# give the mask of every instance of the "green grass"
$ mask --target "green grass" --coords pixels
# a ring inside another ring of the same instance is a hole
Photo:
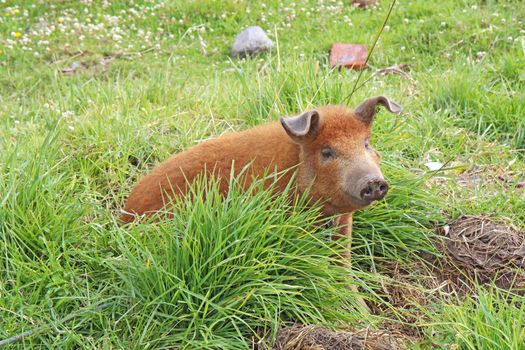
[[[463,349],[519,349],[523,344],[522,298],[491,290],[453,301],[433,296],[423,282],[422,270],[410,270],[411,287],[428,296],[428,304],[398,307],[385,292],[391,265],[420,266],[423,253],[440,256],[431,243],[434,226],[463,214],[487,214],[525,228],[525,192],[514,185],[525,180],[525,44],[525,8],[520,1],[402,1],[397,4],[360,82],[367,82],[347,101],[358,75],[357,71],[329,69],[327,53],[332,42],[372,43],[386,13],[389,0],[374,10],[356,10],[343,1],[184,1],[84,2],[7,1],[0,5],[0,323],[0,340],[42,326],[46,327],[10,347],[15,348],[249,348],[252,334],[274,336],[277,328],[292,321],[323,324],[331,328],[383,328],[391,322],[415,326],[425,338],[410,347],[448,346]],[[237,190],[213,202],[183,201],[175,218],[156,225],[119,226],[116,217],[134,183],[154,165],[176,152],[229,131],[239,130],[325,104],[345,102],[351,107],[378,93],[387,95],[405,107],[401,115],[378,114],[372,142],[383,155],[383,170],[393,188],[387,199],[355,215],[352,276],[362,296],[386,312],[374,315],[359,310],[355,294],[344,287],[343,269],[333,262],[340,249],[324,239],[333,231],[318,226],[318,211],[257,191],[248,195]],[[242,61],[228,58],[235,34],[252,23],[261,25],[277,46],[273,53]],[[436,160],[484,177],[465,186],[459,183],[456,170],[430,174],[424,163]],[[377,74],[379,68],[407,62],[413,82],[401,76]],[[75,62],[83,66],[71,75],[61,72]]]
[[[263,190],[262,182],[254,183],[250,189],[257,193],[249,197],[241,193],[242,186],[233,181],[229,195],[222,199],[215,182],[199,183],[194,192],[197,199],[206,191],[208,200],[188,200],[177,203],[174,218],[160,225],[142,224],[132,227],[128,232],[119,229],[114,240],[120,254],[109,264],[125,283],[122,292],[135,305],[128,318],[133,327],[130,336],[132,347],[168,347],[177,344],[184,348],[250,348],[249,338],[274,332],[284,320],[293,320],[307,324],[317,323],[329,325],[358,317],[360,310],[355,305],[355,297],[347,288],[348,271],[342,266],[336,266],[337,259],[342,253],[342,245],[330,243],[335,230],[315,227],[324,223],[315,211],[307,211],[304,198],[290,206],[289,190],[275,197]]]
[[[525,345],[523,341],[525,325],[522,297],[510,296],[505,293],[495,290],[478,290],[478,299],[467,298],[461,301],[461,308],[454,305],[446,305],[443,311],[443,324],[434,325],[428,328],[435,330],[441,327],[439,331],[445,334],[441,343],[443,347],[458,344],[458,349],[524,349]],[[509,308],[509,304],[517,306]]]

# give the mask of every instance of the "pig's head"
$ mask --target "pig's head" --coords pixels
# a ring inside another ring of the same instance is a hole
[[[379,167],[380,155],[370,146],[371,128],[372,122],[378,106],[382,105],[391,113],[400,113],[401,107],[396,103],[383,96],[367,99],[353,111],[341,106],[330,106],[307,112],[298,116],[281,118],[281,122],[286,132],[300,147],[300,162],[297,175],[298,188],[302,191],[309,187],[312,198],[323,202],[323,211],[328,215],[350,212],[366,206],[376,200],[382,199],[388,191],[388,185],[383,176]]]

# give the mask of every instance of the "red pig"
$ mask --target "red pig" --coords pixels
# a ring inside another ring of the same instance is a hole
[[[173,196],[185,196],[193,179],[206,171],[221,178],[220,186],[223,193],[228,192],[228,182],[231,172],[238,175],[247,166],[246,181],[262,176],[270,171],[282,172],[291,168],[295,169],[296,189],[300,192],[308,188],[311,199],[322,203],[322,211],[328,216],[339,215],[338,224],[342,233],[351,235],[352,212],[386,196],[388,185],[379,168],[380,155],[370,146],[371,125],[379,104],[393,113],[399,113],[402,107],[382,95],[365,101],[352,111],[343,106],[327,106],[295,116],[281,118],[280,122],[273,122],[240,132],[231,133],[202,143],[173,156],[157,166],[136,185],[125,205],[121,221],[132,222],[138,216],[149,216],[164,208]],[[283,189],[291,179],[293,171],[288,171],[278,182],[277,189]]]

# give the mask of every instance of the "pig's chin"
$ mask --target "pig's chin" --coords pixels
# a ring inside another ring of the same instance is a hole
[[[343,198],[345,199],[341,201],[327,201],[323,208],[324,213],[328,215],[332,215],[348,213],[361,209],[371,204],[371,201],[365,201],[359,198],[355,197],[348,197]]]
[[[372,200],[364,200],[359,197],[348,191],[345,191],[346,199],[348,201],[349,205],[355,207],[356,209],[360,209],[365,207],[369,205],[374,201]]]
[[[374,201],[364,200],[363,200],[354,196],[353,196],[349,198],[350,206],[355,207],[353,208],[360,209],[368,206]]]

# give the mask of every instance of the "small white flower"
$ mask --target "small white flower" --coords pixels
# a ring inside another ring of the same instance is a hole
[[[483,59],[486,55],[487,53],[484,51],[480,51],[476,53],[476,57],[478,61],[479,60]]]
[[[68,118],[73,116],[75,114],[71,111],[66,111],[61,114],[62,118]]]

